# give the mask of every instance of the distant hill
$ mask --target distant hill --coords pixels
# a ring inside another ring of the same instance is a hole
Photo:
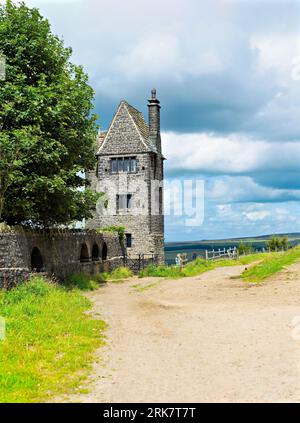
[[[300,244],[300,233],[283,233],[279,234],[271,234],[252,237],[247,237],[224,239],[178,242],[169,242],[165,243],[165,256],[167,264],[174,264],[176,255],[179,253],[186,253],[189,260],[196,254],[199,257],[205,257],[205,250],[220,249],[238,246],[242,240],[246,244],[251,244],[254,250],[258,251],[262,251],[267,247],[266,242],[273,236],[287,236],[291,245],[295,246]]]
[[[278,234],[270,234],[257,236],[247,237],[242,237],[222,239],[209,240],[189,241],[167,242],[165,244],[166,248],[167,246],[192,245],[210,244],[227,243],[233,242],[235,243],[243,241],[243,242],[262,241],[260,242],[265,241],[269,239],[274,236],[283,237],[283,236],[287,236],[291,241],[294,240],[300,240],[300,233],[282,233]]]

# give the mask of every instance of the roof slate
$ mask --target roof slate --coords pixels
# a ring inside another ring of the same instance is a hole
[[[120,103],[118,111],[123,104],[131,117],[144,143],[145,147],[149,149],[149,151],[157,154],[157,150],[155,145],[150,141],[149,136],[149,129],[142,113],[138,110],[125,101],[124,100]],[[100,150],[105,141],[107,135],[109,131],[101,132],[98,134],[96,146],[98,152],[100,153]]]

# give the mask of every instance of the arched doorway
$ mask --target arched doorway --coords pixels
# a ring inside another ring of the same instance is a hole
[[[85,263],[83,262],[88,262],[89,260],[89,253],[87,245],[84,243],[83,245],[82,243],[80,257],[80,262]]]
[[[100,256],[99,252],[99,248],[97,244],[96,243],[93,245],[92,252],[92,261],[99,261]]]
[[[41,272],[43,269],[43,259],[40,250],[36,247],[34,247],[31,254],[31,269],[35,272]]]
[[[102,249],[102,259],[103,261],[107,260],[107,255],[108,251],[107,248],[107,244],[104,242]]]

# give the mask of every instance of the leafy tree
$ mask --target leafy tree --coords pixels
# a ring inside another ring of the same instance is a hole
[[[9,224],[23,224],[46,227],[63,224],[89,217],[98,197],[87,185],[87,181],[79,175],[81,171],[94,169],[95,164],[94,143],[97,132],[96,117],[92,113],[94,94],[92,89],[88,84],[88,78],[81,67],[70,63],[71,48],[65,48],[62,41],[52,33],[48,21],[42,17],[37,9],[28,7],[23,3],[17,5],[8,0],[5,5],[0,5],[0,51],[6,59],[6,80],[0,80],[0,220],[5,221]]]
[[[238,251],[239,255],[244,255],[252,253],[254,251],[251,242],[250,244],[246,244],[242,241],[241,240],[238,247]]]

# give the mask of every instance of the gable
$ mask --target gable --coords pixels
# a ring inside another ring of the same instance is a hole
[[[140,112],[124,101],[121,102],[103,142],[99,149],[98,154],[108,155],[129,154],[133,154],[153,151],[149,145],[147,140],[149,133],[149,131],[143,116]]]

